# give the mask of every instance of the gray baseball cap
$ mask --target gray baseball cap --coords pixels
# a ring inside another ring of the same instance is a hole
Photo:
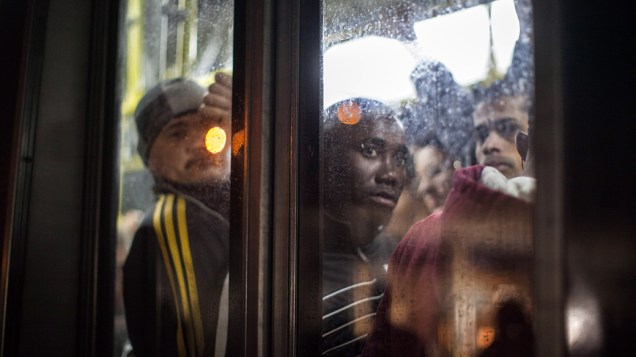
[[[177,78],[160,82],[148,91],[139,102],[134,115],[138,133],[138,152],[146,165],[153,142],[164,126],[172,119],[188,113],[197,111],[203,101],[203,97],[205,93],[205,89],[194,81],[182,78]]]

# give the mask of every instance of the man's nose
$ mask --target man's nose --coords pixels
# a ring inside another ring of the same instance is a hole
[[[205,139],[205,133],[206,133],[205,129],[201,128],[202,129],[191,130],[189,134],[186,139],[185,144],[190,151],[195,151],[206,150]]]
[[[500,136],[496,131],[490,130],[488,135],[481,146],[481,149],[484,154],[489,154],[495,152],[502,152],[502,144],[504,143],[505,139]]]
[[[420,181],[417,188],[417,194],[420,196],[422,196],[429,190],[430,184],[429,180],[420,180]]]
[[[386,184],[392,186],[397,186],[403,179],[400,173],[401,168],[390,155],[385,155],[382,160],[381,165],[375,177],[377,183],[381,183]]]

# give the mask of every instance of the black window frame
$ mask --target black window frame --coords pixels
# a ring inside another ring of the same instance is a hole
[[[318,355],[320,338],[320,257],[313,252],[321,251],[316,210],[319,205],[318,188],[319,153],[320,43],[321,3],[317,0],[235,0],[235,45],[233,127],[246,129],[246,144],[243,154],[232,158],[232,236],[231,257],[232,295],[229,348],[238,356],[268,355],[275,356]],[[71,287],[78,293],[76,329],[72,333],[78,355],[112,356],[114,269],[114,221],[117,196],[112,185],[116,166],[118,89],[116,85],[121,8],[119,2],[93,0],[91,4],[90,46],[83,49],[88,52],[89,65],[77,71],[86,71],[85,89],[89,94],[85,116],[76,120],[86,124],[83,163],[82,209],[78,277]],[[563,322],[564,268],[564,155],[572,150],[565,146],[562,57],[562,1],[536,0],[534,4],[537,141],[539,183],[535,219],[537,259],[537,308],[538,356],[559,356],[565,351]],[[37,340],[37,336],[19,336],[23,305],[22,286],[26,261],[29,222],[25,215],[30,210],[31,156],[38,113],[38,95],[47,94],[40,91],[44,46],[48,44],[46,23],[49,0],[30,0],[24,16],[24,7],[15,11],[23,20],[24,39],[17,47],[22,56],[19,77],[2,88],[17,88],[15,130],[1,135],[13,144],[6,175],[8,212],[4,231],[3,260],[11,269],[3,269],[3,279],[7,282],[3,353],[13,355],[18,349],[17,341]],[[42,346],[43,352],[52,346]]]

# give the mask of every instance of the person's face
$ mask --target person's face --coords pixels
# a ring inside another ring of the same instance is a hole
[[[522,171],[522,161],[516,147],[515,138],[517,131],[528,131],[528,113],[521,111],[522,97],[503,97],[492,103],[478,106],[473,114],[474,124],[474,136],[476,144],[475,152],[478,164],[494,167],[508,178],[519,176]]]
[[[213,154],[206,149],[205,138],[209,129],[215,126],[221,127],[229,138],[230,133],[229,128],[205,118],[197,112],[193,112],[172,119],[160,132],[152,145],[148,162],[149,169],[156,176],[173,182],[187,184],[200,184],[220,182],[229,180],[230,164],[230,154],[228,142],[218,154]]]
[[[344,212],[349,220],[359,220],[369,224],[384,225],[388,220],[402,191],[406,175],[406,164],[409,154],[404,142],[404,133],[402,127],[392,118],[366,121],[352,128],[351,144],[346,155],[350,169],[349,187],[351,194],[351,199]]]
[[[422,200],[429,212],[434,212],[440,209],[443,205],[450,189],[451,185],[451,180],[454,170],[452,164],[447,159],[442,151],[438,148],[432,145],[428,145],[415,151],[413,159],[414,160],[415,176],[412,186],[418,199]]]

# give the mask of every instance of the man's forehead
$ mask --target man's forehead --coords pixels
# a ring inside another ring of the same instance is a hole
[[[523,96],[502,96],[492,100],[480,103],[476,106],[474,114],[477,116],[492,113],[511,111],[515,111],[522,112],[523,110],[525,99]]]
[[[359,124],[351,126],[354,130],[366,131],[369,132],[376,130],[385,130],[390,129],[394,130],[403,131],[403,127],[400,121],[395,118],[391,116],[365,116],[363,120]]]
[[[199,125],[208,123],[212,123],[212,119],[207,119],[202,115],[198,112],[191,112],[179,116],[172,119],[170,121],[165,127],[182,126]]]
[[[508,97],[488,103],[483,103],[476,108],[473,115],[474,122],[478,124],[495,121],[502,118],[511,118],[519,122],[527,121],[527,113],[523,111],[521,101],[517,100],[517,97]]]
[[[378,118],[371,120],[365,120],[351,127],[354,133],[358,138],[363,137],[384,137],[389,135],[398,137],[402,142],[404,138],[404,131],[399,121],[391,117],[384,117],[382,118]]]

